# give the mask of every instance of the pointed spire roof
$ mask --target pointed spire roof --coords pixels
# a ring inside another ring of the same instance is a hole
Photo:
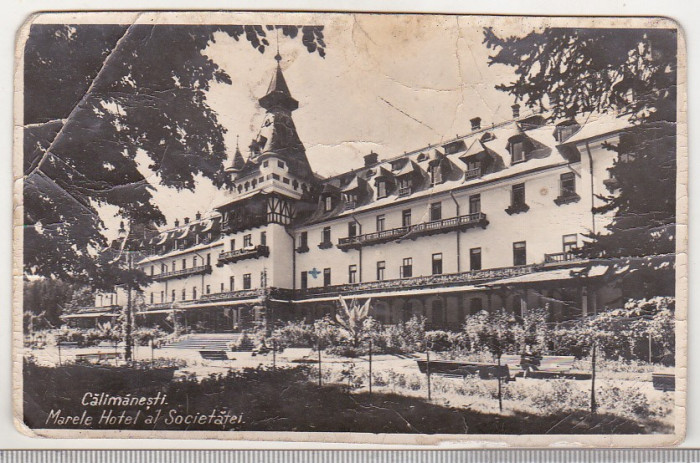
[[[235,172],[242,170],[245,164],[245,161],[240,150],[238,142],[238,136],[237,138],[237,144],[236,149],[233,160],[232,165],[230,170],[234,171]]]
[[[269,111],[276,109],[282,109],[290,111],[295,111],[298,107],[298,101],[293,98],[285,79],[280,65],[281,57],[279,53],[274,57],[277,61],[277,67],[269,86],[266,95],[259,99],[260,106]]]

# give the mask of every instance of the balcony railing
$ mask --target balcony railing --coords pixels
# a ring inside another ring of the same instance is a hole
[[[268,219],[267,214],[258,214],[256,215],[250,215],[242,216],[239,218],[229,220],[222,223],[221,227],[222,233],[234,233],[266,225],[268,224]]]
[[[572,252],[563,252],[557,253],[545,254],[544,259],[545,263],[559,263],[573,261],[581,260],[582,258],[576,254]]]
[[[428,222],[376,232],[350,237],[343,238],[339,239],[338,246],[341,250],[357,249],[363,246],[369,246],[406,238],[413,239],[422,236],[426,236],[439,233],[445,233],[457,230],[464,230],[478,226],[485,228],[488,224],[486,214],[479,212],[461,216]]]
[[[209,302],[224,302],[229,301],[234,302],[242,300],[265,297],[269,297],[277,299],[288,300],[293,297],[293,291],[289,289],[279,288],[259,288],[257,289],[247,289],[206,294],[197,299],[180,300],[157,303],[147,305],[147,311],[162,309],[183,309],[196,304],[201,304]]]
[[[222,266],[226,263],[233,263],[241,260],[264,257],[269,257],[269,247],[264,245],[258,245],[258,246],[230,251],[222,251],[218,257],[217,266]]]
[[[369,291],[380,292],[414,288],[418,287],[422,288],[438,286],[443,287],[458,286],[466,283],[469,284],[480,283],[493,280],[523,275],[538,271],[542,265],[530,265],[489,269],[450,274],[445,274],[388,280],[375,281],[363,283],[348,284],[311,288],[296,291],[297,299],[305,299],[318,295],[358,294]]]
[[[481,177],[482,175],[482,168],[479,167],[475,168],[469,169],[465,171],[465,179],[468,180]]]
[[[212,272],[212,269],[211,265],[204,265],[200,266],[192,267],[174,271],[169,271],[158,274],[152,276],[153,279],[158,281],[176,278],[181,278],[191,276],[191,275],[208,274]]]

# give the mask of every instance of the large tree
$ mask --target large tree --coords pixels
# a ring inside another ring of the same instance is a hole
[[[621,135],[619,143],[605,145],[620,154],[610,170],[615,182],[611,183],[610,194],[599,195],[602,205],[593,210],[597,213],[613,212],[612,222],[603,230],[592,230],[582,251],[586,256],[614,258],[635,273],[636,291],[645,296],[673,294],[676,208],[676,116],[677,94],[677,31],[669,29],[597,29],[549,28],[518,37],[500,37],[491,27],[484,30],[484,43],[493,50],[489,63],[513,67],[516,77],[513,82],[497,85],[498,89],[508,93],[529,107],[543,109],[551,120],[561,120],[610,112],[630,120],[631,128]]]
[[[153,181],[177,189],[193,189],[197,174],[209,179],[219,188],[227,185],[222,165],[226,157],[223,135],[225,130],[207,101],[207,92],[213,82],[231,83],[231,77],[203,52],[220,31],[263,52],[269,48],[268,33],[276,33],[282,38],[299,39],[309,52],[325,56],[322,26],[267,26],[253,25],[205,26],[143,25],[32,25],[25,48],[24,64],[24,269],[26,274],[88,282],[95,286],[108,288],[127,279],[136,287],[144,278],[118,271],[118,255],[99,252],[107,247],[103,223],[97,211],[100,207],[109,206],[129,224],[162,224],[165,219],[152,199]],[[147,180],[139,171],[136,160],[137,153],[146,153],[152,174]]]

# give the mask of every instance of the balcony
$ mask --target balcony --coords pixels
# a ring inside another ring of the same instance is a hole
[[[221,226],[221,231],[226,234],[238,232],[258,227],[263,226],[268,224],[268,219],[266,214],[259,214],[257,215],[250,215],[242,216],[223,222]]]
[[[482,168],[479,167],[475,168],[469,169],[465,171],[465,180],[469,180],[481,177],[482,175]]]
[[[370,291],[375,292],[391,291],[414,288],[443,287],[460,286],[464,284],[472,284],[481,283],[498,279],[523,275],[535,272],[541,269],[542,265],[526,265],[464,272],[460,273],[425,276],[388,280],[310,288],[296,291],[296,299],[306,299],[316,296],[359,294]]]
[[[323,241],[318,244],[318,248],[324,250],[333,247],[333,245],[332,241],[328,240],[330,241]]]
[[[206,294],[197,299],[180,300],[157,303],[147,305],[147,311],[163,309],[181,309],[196,304],[204,304],[208,302],[224,302],[228,301],[233,302],[257,298],[261,298],[267,296],[277,299],[288,300],[292,298],[293,294],[292,290],[280,288],[259,288],[257,289],[247,289]]]
[[[414,239],[423,236],[427,236],[440,233],[446,233],[459,230],[464,231],[471,228],[479,227],[486,228],[488,221],[484,213],[479,212],[472,214],[434,221],[403,227],[350,237],[343,238],[339,239],[338,248],[346,251],[350,249],[358,249],[363,246],[370,246],[406,238]]]
[[[305,253],[309,251],[309,248],[307,244],[301,244],[296,250],[297,253]]]
[[[579,195],[575,193],[570,193],[565,195],[561,195],[554,199],[554,203],[558,205],[559,206],[580,201],[580,199],[581,199]]]
[[[525,203],[514,203],[516,204],[511,204],[507,209],[506,207],[505,212],[510,215],[516,214],[523,213],[527,212],[529,210],[529,206]]]
[[[174,271],[163,272],[159,274],[153,275],[152,278],[157,281],[160,281],[177,278],[182,278],[194,275],[209,274],[213,271],[211,265],[203,265]]]
[[[412,193],[412,188],[410,187],[400,187],[398,191],[398,195],[399,197],[403,197],[410,196]]]
[[[561,252],[559,253],[545,254],[544,259],[545,264],[553,263],[560,263],[583,260],[582,258],[573,252]]]
[[[262,257],[269,257],[269,247],[264,245],[259,245],[254,247],[249,247],[231,251],[222,251],[218,257],[217,266],[220,267],[227,263],[232,263],[243,260],[250,259],[256,259]]]

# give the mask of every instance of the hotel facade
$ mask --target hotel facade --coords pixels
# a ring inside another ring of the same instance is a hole
[[[629,123],[612,115],[550,123],[540,114],[522,114],[514,104],[512,120],[485,127],[476,116],[464,136],[385,159],[368,152],[361,167],[329,178],[320,178],[311,167],[291,116],[298,106],[285,80],[279,61],[267,93],[258,101],[266,116],[259,134],[253,139],[246,159],[238,148],[227,170],[234,186],[213,210],[174,222],[174,226],[147,237],[138,264],[153,281],[143,291],[136,313],[136,325],[156,325],[174,329],[179,325],[193,331],[231,331],[301,319],[310,322],[336,311],[338,295],[372,299],[371,316],[384,323],[399,323],[417,315],[425,316],[430,328],[458,329],[467,315],[483,310],[506,309],[522,316],[530,308],[546,308],[553,322],[589,315],[604,308],[621,306],[625,289],[610,262],[581,259],[575,252],[588,232],[601,231],[611,218],[591,211],[602,202],[595,196],[611,194],[616,185],[609,172],[618,154],[604,146],[619,143]],[[101,319],[115,315],[127,297],[99,294],[92,313]]]

